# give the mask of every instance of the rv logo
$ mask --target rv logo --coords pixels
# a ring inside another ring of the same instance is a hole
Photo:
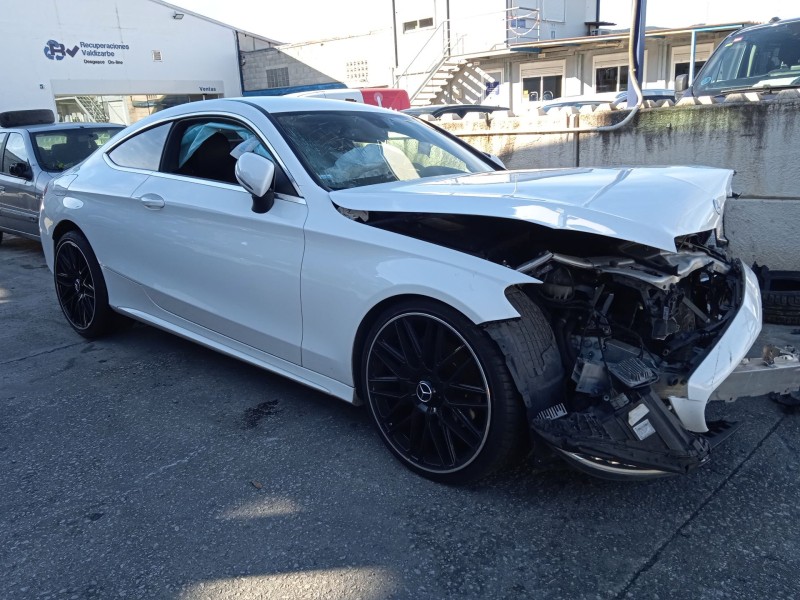
[[[49,40],[44,48],[44,53],[47,58],[51,60],[63,60],[67,54],[72,58],[78,53],[79,46],[75,46],[71,49],[66,49],[64,45],[54,40]]]

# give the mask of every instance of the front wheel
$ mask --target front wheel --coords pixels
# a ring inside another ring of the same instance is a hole
[[[97,338],[109,332],[116,320],[115,312],[109,307],[107,290],[100,266],[88,242],[82,234],[71,230],[58,240],[55,251],[54,264],[54,276],[56,292],[60,306],[68,322],[76,332],[89,339]]]
[[[498,347],[484,332],[455,310],[432,301],[418,300],[395,305],[380,316],[368,334],[361,359],[361,389],[384,443],[410,469],[432,480],[453,484],[468,483],[482,478],[505,465],[524,443],[524,408]]]

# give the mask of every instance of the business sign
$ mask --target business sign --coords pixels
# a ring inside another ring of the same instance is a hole
[[[44,50],[44,54],[47,59],[55,61],[62,61],[66,59],[82,58],[84,64],[103,64],[120,65],[124,62],[116,58],[120,51],[129,50],[129,44],[87,42],[82,41],[71,47],[52,39],[47,41]]]

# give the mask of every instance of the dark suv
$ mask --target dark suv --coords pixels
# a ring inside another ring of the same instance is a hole
[[[783,20],[774,20],[768,24],[743,28],[731,34],[723,41],[697,75],[691,87],[686,88],[687,79],[684,74],[676,78],[676,92],[685,91],[683,96],[717,96],[740,92],[794,88],[800,87],[800,18]]]
[[[49,110],[26,110],[0,113],[0,243],[4,232],[39,240],[39,211],[43,192],[48,182],[57,174],[81,162],[123,128],[119,125],[104,123],[55,123],[54,114]]]

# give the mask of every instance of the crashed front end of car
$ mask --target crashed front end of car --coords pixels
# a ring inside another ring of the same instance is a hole
[[[753,272],[739,261],[726,260],[715,231],[677,238],[675,253],[630,243],[611,244],[606,254],[580,257],[549,250],[517,268],[543,282],[527,291],[548,313],[568,379],[562,401],[531,411],[530,425],[536,436],[575,466],[610,476],[655,476],[672,473],[686,473],[708,461],[711,448],[733,429],[726,422],[706,423],[703,412],[711,394],[746,354],[760,331],[760,296]]]
[[[662,168],[582,169],[504,172],[402,184],[372,187],[368,198],[362,191],[336,192],[333,198],[342,210],[359,210],[367,224],[470,254],[518,271],[530,278],[530,283],[506,289],[506,297],[520,315],[520,319],[482,324],[503,351],[509,370],[527,408],[535,455],[554,454],[595,475],[613,478],[642,478],[687,473],[708,461],[711,449],[735,430],[731,422],[705,422],[707,401],[765,394],[787,385],[798,387],[797,355],[777,379],[776,371],[751,365],[749,373],[735,373],[761,331],[761,302],[757,281],[749,267],[727,256],[722,220],[725,202],[731,195],[732,171],[698,167],[666,167]],[[557,347],[558,357],[521,356],[528,335],[551,335],[553,339],[536,347]],[[524,323],[526,311],[542,311],[552,331],[531,333]],[[725,382],[732,375],[747,377],[747,384],[738,390]]]

